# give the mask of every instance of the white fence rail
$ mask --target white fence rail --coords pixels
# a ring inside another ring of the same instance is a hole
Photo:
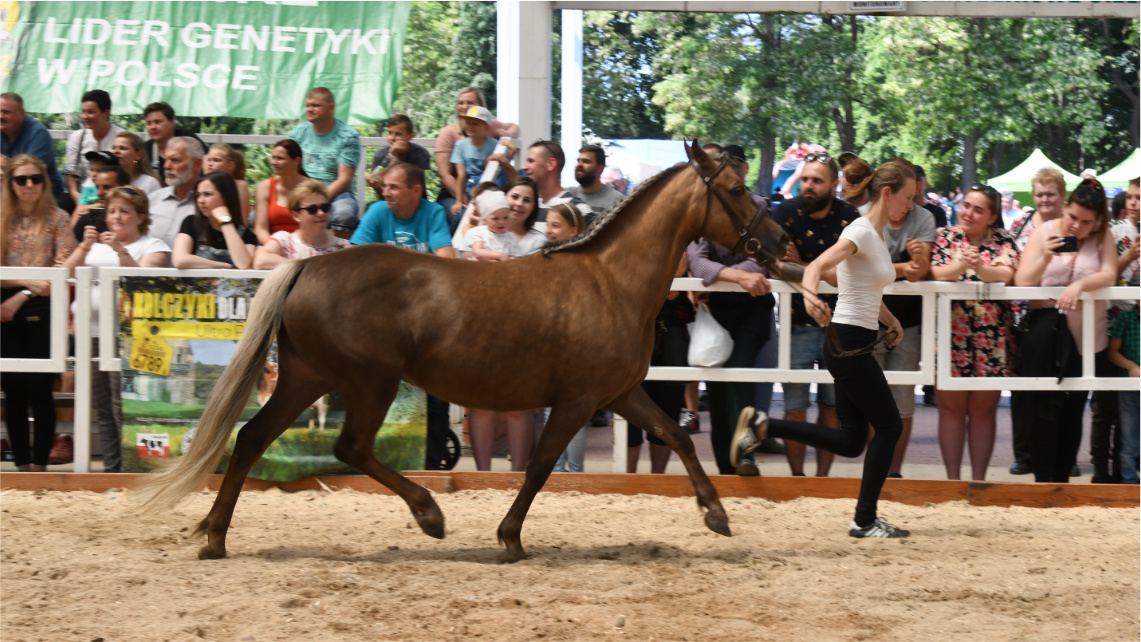
[[[1099,378],[1094,375],[1093,350],[1097,329],[1092,305],[1083,305],[1083,375],[1059,383],[1052,377],[1006,378],[959,378],[950,376],[950,308],[952,300],[1017,300],[1057,298],[1065,288],[1010,288],[997,284],[931,282],[894,284],[884,291],[889,294],[903,294],[923,297],[921,368],[918,372],[889,371],[884,374],[892,385],[935,385],[948,390],[1136,390],[1137,382],[1129,378]],[[270,272],[250,270],[190,270],[135,268],[80,268],[76,269],[75,362],[75,472],[89,472],[91,456],[91,376],[93,364],[104,372],[122,369],[116,353],[118,342],[118,280],[121,276],[264,278]],[[827,370],[793,370],[790,366],[790,332],[778,332],[778,367],[770,369],[744,368],[651,367],[646,378],[652,380],[797,383],[831,383]],[[52,339],[50,359],[3,359],[0,364],[5,372],[62,372],[66,370],[68,294],[65,268],[3,268],[3,279],[41,279],[52,281]],[[627,440],[625,420],[615,418],[613,472],[625,472]],[[1081,300],[1137,300],[1141,291],[1135,287],[1114,287],[1083,294]],[[719,283],[705,288],[698,278],[682,278],[674,280],[674,290],[740,292],[739,286]],[[92,354],[91,317],[93,286],[99,283],[100,326],[97,354]],[[791,305],[779,305],[779,324],[790,328]],[[789,284],[773,280],[773,291],[784,296],[796,292]],[[820,292],[835,292],[834,288],[821,283]]]

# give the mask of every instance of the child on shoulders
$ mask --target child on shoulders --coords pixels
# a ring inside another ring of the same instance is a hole
[[[487,160],[494,152],[499,140],[488,136],[492,120],[491,112],[484,107],[473,106],[465,114],[463,126],[466,138],[457,141],[449,161],[455,166],[458,183],[463,186],[463,194],[459,195],[451,213],[457,215],[463,212],[471,198],[470,193],[482,176]]]

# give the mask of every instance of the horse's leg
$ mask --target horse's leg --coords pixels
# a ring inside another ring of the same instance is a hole
[[[640,385],[639,385],[607,406],[607,409],[620,415],[638,426],[652,427],[656,434],[673,450],[677,453],[685,466],[695,489],[699,505],[706,509],[704,520],[710,530],[726,536],[731,535],[726,514],[720,502],[716,491],[697,459],[691,438],[676,422],[676,418],[671,418],[655,404]]]
[[[575,434],[589,420],[595,409],[594,400],[586,402],[563,403],[552,408],[551,413],[526,469],[524,483],[498,530],[498,539],[507,549],[501,557],[501,561],[509,563],[523,559],[526,555],[522,546],[520,536],[522,525],[534,497],[546,482],[557,460]]]
[[[295,375],[285,374],[273,394],[259,412],[239,430],[233,455],[228,466],[220,489],[210,512],[197,528],[196,532],[206,532],[209,542],[199,550],[199,559],[214,559],[226,557],[225,539],[239,494],[249,471],[273,441],[280,436],[311,402],[313,395],[320,392],[320,379],[303,379]]]
[[[396,493],[406,502],[424,533],[439,540],[444,538],[444,516],[429,491],[382,464],[376,459],[373,448],[375,437],[382,425],[388,410],[398,391],[399,380],[347,394],[342,393],[346,404],[346,414],[345,423],[334,447],[334,453],[337,458],[381,483]]]

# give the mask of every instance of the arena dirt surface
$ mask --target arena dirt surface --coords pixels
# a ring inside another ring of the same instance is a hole
[[[909,540],[853,540],[846,535],[853,500],[802,499],[780,504],[760,499],[725,499],[735,536],[727,539],[705,530],[693,498],[540,493],[524,528],[523,541],[532,557],[513,565],[499,565],[495,530],[515,495],[499,491],[468,491],[436,496],[448,520],[445,541],[422,535],[399,498],[347,491],[286,493],[275,491],[243,493],[229,534],[229,558],[213,562],[195,559],[203,539],[188,537],[213,501],[213,493],[196,493],[172,513],[139,516],[131,510],[129,493],[5,491],[0,500],[0,638],[6,641],[118,641],[431,640],[718,640],[1138,640],[1139,510],[1079,507],[1056,509],[972,507],[960,502],[916,507],[884,502],[880,513],[914,533]]]

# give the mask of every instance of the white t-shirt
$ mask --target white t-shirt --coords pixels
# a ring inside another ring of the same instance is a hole
[[[483,242],[484,249],[499,252],[511,257],[520,256],[518,239],[511,231],[498,234],[494,233],[484,224],[470,229],[465,235],[463,242],[463,247],[469,250],[475,242]]]
[[[132,186],[141,190],[148,196],[162,188],[161,183],[153,177],[147,174],[140,174],[131,184]]]
[[[135,262],[139,262],[143,256],[157,252],[171,252],[171,248],[164,242],[157,238],[144,235],[124,248]],[[116,267],[120,265],[119,257],[109,244],[95,243],[85,257],[84,265],[90,267]],[[91,328],[92,336],[99,336],[99,285],[93,285],[91,295]],[[71,304],[72,315],[76,314],[76,301]]]
[[[880,307],[884,288],[895,280],[895,271],[885,243],[873,226],[866,218],[859,218],[844,228],[840,240],[847,239],[856,245],[857,252],[840,263],[837,269],[837,279],[839,294],[832,321],[839,323],[877,330]]]
[[[518,240],[518,248],[519,252],[518,256],[525,256],[536,252],[548,243],[545,233],[535,228],[531,228],[522,239]]]

